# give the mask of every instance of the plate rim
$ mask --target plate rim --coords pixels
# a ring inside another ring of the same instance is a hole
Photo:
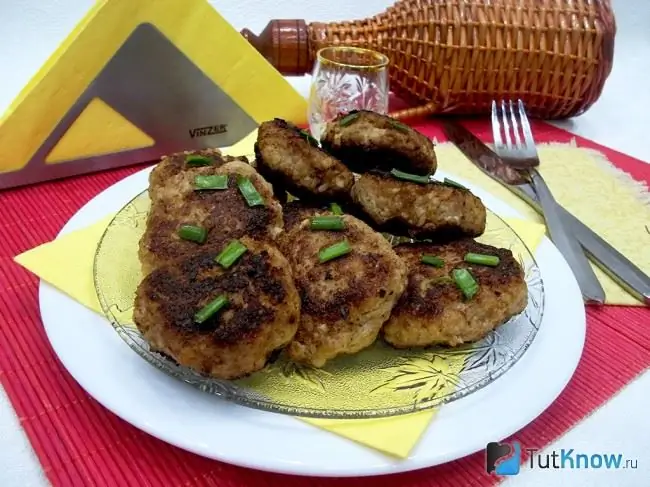
[[[474,396],[483,395],[503,383],[515,369],[521,371],[526,358],[539,340],[539,335],[545,328],[543,324],[527,352],[507,373],[480,391],[441,407],[434,423],[436,427],[429,425],[420,442],[406,459],[397,461],[368,448],[355,444],[350,440],[335,436],[339,446],[346,450],[351,450],[362,464],[344,467],[322,464],[296,463],[289,459],[250,458],[246,455],[234,455],[226,449],[194,444],[169,432],[162,432],[144,418],[137,419],[128,411],[98,390],[87,370],[73,365],[61,337],[57,335],[57,326],[48,315],[47,307],[53,302],[65,303],[81,312],[85,311],[100,321],[104,319],[41,280],[39,288],[39,305],[44,327],[50,343],[58,358],[77,383],[101,404],[112,412],[137,428],[168,443],[200,455],[229,463],[259,470],[298,475],[333,476],[357,476],[378,475],[420,469],[458,459],[482,449],[484,445],[477,449],[477,445],[458,447],[452,452],[427,453],[426,436],[432,435],[431,430],[438,430],[441,421],[453,421],[453,414],[462,416],[464,407],[471,403]],[[564,389],[574,373],[582,354],[586,330],[586,315],[578,287],[565,261],[550,241],[545,236],[541,245],[564,268],[563,272],[569,280],[563,294],[571,294],[580,298],[580,305],[573,310],[577,322],[572,331],[574,340],[564,364],[562,376],[555,382],[543,401],[526,414],[516,419],[505,414],[503,421],[502,432],[490,440],[497,441],[511,435],[528,424],[550,406]],[[112,193],[119,193],[118,188],[145,180],[151,166],[135,173],[115,183],[87,202],[66,224],[57,237],[98,220],[103,215],[98,215],[96,208],[102,207],[100,201],[110,198]],[[271,422],[288,426],[292,434],[300,436],[300,432],[320,436],[326,444],[334,443],[332,434],[304,423],[298,427],[283,420],[288,419],[296,423],[295,418],[287,416],[275,422],[281,414],[255,410],[242,406],[230,404],[218,406],[245,417],[275,417]],[[520,216],[512,207],[473,184],[459,181],[477,192],[489,195],[490,199],[510,209],[513,217]],[[136,359],[150,369],[156,370],[135,354],[121,338],[114,336]],[[82,223],[93,212],[92,221]],[[110,324],[106,321],[107,328],[116,335]],[[539,266],[544,277],[545,267]],[[250,421],[244,419],[242,423],[250,425]],[[545,320],[550,318],[545,309]],[[548,308],[550,299],[545,302]]]

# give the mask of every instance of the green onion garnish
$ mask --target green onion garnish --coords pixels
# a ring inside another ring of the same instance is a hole
[[[237,176],[237,182],[238,186],[241,193],[246,200],[248,206],[252,207],[262,205],[264,205],[264,200],[256,189],[252,182],[248,178],[241,176]]]
[[[229,303],[228,299],[224,295],[220,295],[197,312],[194,316],[194,321],[199,324],[204,322],[209,319],[217,313],[221,309]]]
[[[227,189],[228,181],[228,175],[195,175],[195,189],[200,190],[220,190]]]
[[[345,127],[349,125],[359,117],[359,113],[351,113],[343,117],[339,122],[340,127]]]
[[[183,225],[178,229],[178,234],[182,239],[199,243],[205,243],[207,236],[207,229],[196,226],[190,225]]]
[[[340,205],[339,204],[334,202],[330,204],[330,210],[333,214],[338,215],[343,215],[343,211]]]
[[[460,189],[464,189],[466,190],[467,188],[459,183],[456,182],[448,178],[444,178],[443,184],[449,186],[454,187]]]
[[[188,166],[193,167],[203,166],[207,166],[212,164],[212,160],[209,158],[201,155],[195,154],[191,154],[186,156],[185,161]]]
[[[351,252],[351,248],[347,240],[343,240],[324,249],[319,252],[319,259],[320,263],[324,263],[331,260],[345,255]]]
[[[436,256],[430,255],[423,255],[421,258],[421,262],[425,264],[440,268],[444,266],[444,260]]]
[[[472,253],[467,253],[464,258],[465,262],[475,264],[495,267],[499,264],[500,260],[499,256],[482,254]]]
[[[453,276],[454,280],[467,299],[470,299],[478,292],[479,288],[478,284],[470,272],[466,269],[453,269]]]
[[[228,244],[216,258],[216,262],[226,269],[230,267],[248,250],[247,247],[238,240],[231,240]]]
[[[300,134],[314,147],[318,147],[318,142],[310,133],[305,130],[300,130]]]
[[[389,120],[389,124],[393,127],[402,132],[407,133],[409,132],[409,127],[395,120],[390,119],[392,120]]]
[[[310,226],[311,230],[332,230],[337,231],[345,229],[345,223],[341,216],[315,216],[310,219]]]
[[[426,184],[430,183],[430,178],[427,176],[416,175],[400,171],[401,170],[393,169],[392,168],[391,173],[396,178],[404,180],[421,184]]]

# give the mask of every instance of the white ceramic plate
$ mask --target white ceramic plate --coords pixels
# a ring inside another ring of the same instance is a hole
[[[506,374],[481,390],[443,407],[408,459],[396,460],[288,416],[255,410],[227,402],[166,375],[137,355],[118,335],[108,321],[45,283],[40,285],[40,309],[45,329],[53,348],[63,364],[79,384],[101,404],[131,424],[164,441],[203,456],[242,466],[283,473],[318,476],[356,476],[386,474],[423,468],[451,461],[484,449],[488,442],[502,440],[528,424],[547,408],[565,387],[575,370],[583,348],[586,328],[584,306],[577,283],[562,256],[547,238],[535,253],[545,287],[546,303],[541,328],[527,352]],[[147,186],[150,168],[135,174],[112,186],[85,205],[64,227],[61,234],[82,228],[119,209]],[[519,217],[512,208],[465,181],[458,181],[472,189],[492,211],[503,217]]]

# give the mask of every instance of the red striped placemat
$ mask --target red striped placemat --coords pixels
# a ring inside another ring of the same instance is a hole
[[[333,487],[359,485],[360,479],[308,479],[249,470],[202,458],[166,444],[136,429],[106,410],[80,388],[60,364],[49,345],[38,312],[37,278],[11,261],[15,255],[54,238],[66,221],[84,204],[102,190],[142,167],[118,170],[0,192],[0,238],[3,243],[0,253],[0,378],[49,480],[56,487],[103,485],[112,487],[157,485],[174,486],[209,485],[223,487],[283,485],[287,487]],[[588,331],[584,354],[575,375],[564,392],[538,419],[513,436],[526,448],[542,448],[561,435],[608,399],[650,365],[650,331],[647,326],[649,315],[648,309],[612,306],[588,310]],[[402,486],[425,487],[467,485],[493,485],[500,480],[485,473],[483,453],[441,466],[409,473],[373,478],[371,483],[377,487]],[[579,145],[600,150],[615,164],[639,180],[650,181],[650,166],[546,124],[536,124],[535,133],[539,142],[576,140]],[[428,135],[444,138],[435,124],[423,122],[416,126]],[[476,134],[487,135],[488,125],[479,121],[467,124]]]

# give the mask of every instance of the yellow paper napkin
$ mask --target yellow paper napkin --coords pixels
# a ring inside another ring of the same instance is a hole
[[[93,279],[93,264],[95,252],[102,234],[113,215],[109,215],[90,226],[63,236],[51,242],[41,245],[15,257],[15,261],[58,289],[92,310],[103,315],[95,290]],[[406,458],[437,413],[435,409],[406,415],[377,419],[339,420],[299,418],[313,425],[398,458]],[[535,249],[543,237],[544,226],[520,220],[508,220],[509,223],[531,249]],[[448,371],[455,374],[459,371]]]

